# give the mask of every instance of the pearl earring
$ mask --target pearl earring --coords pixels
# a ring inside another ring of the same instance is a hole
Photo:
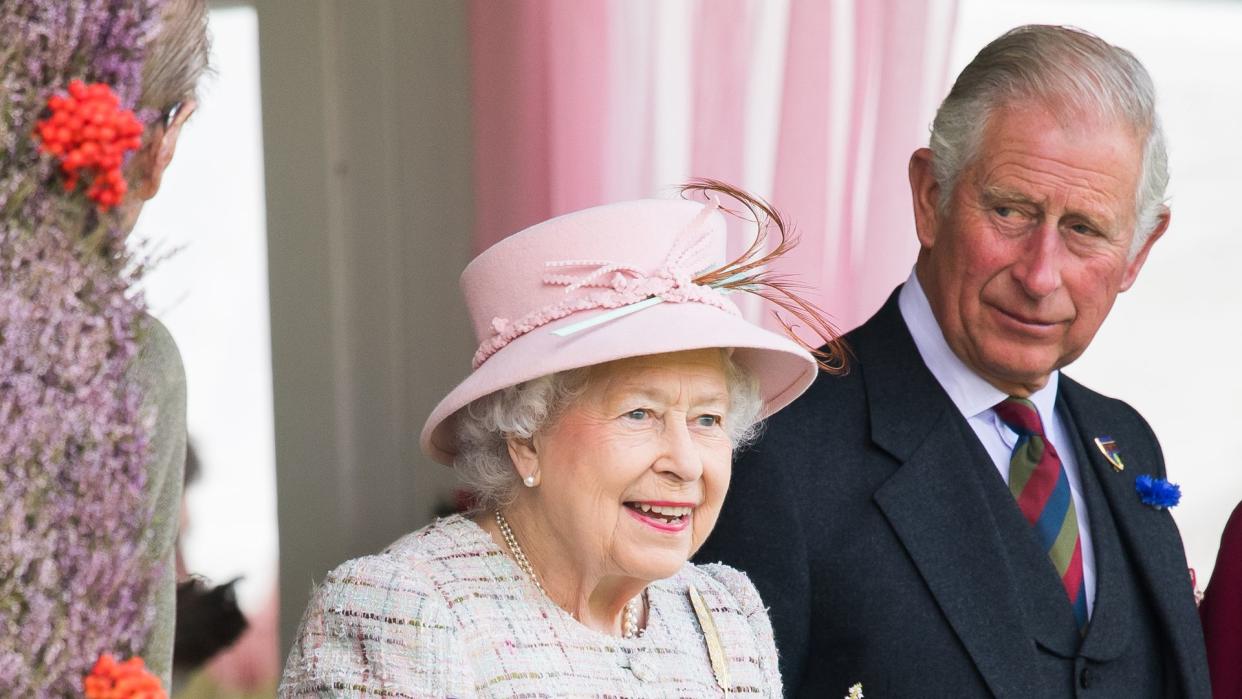
[[[523,480],[526,487],[535,487],[535,475],[527,475]]]

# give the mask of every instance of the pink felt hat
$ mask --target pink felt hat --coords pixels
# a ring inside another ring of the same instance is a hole
[[[811,385],[817,373],[817,363],[808,351],[788,337],[764,329],[744,319],[724,288],[694,282],[705,271],[725,267],[725,220],[715,205],[685,200],[640,200],[590,208],[542,222],[499,241],[468,264],[460,280],[479,345],[473,360],[474,371],[437,405],[423,427],[420,444],[427,456],[450,466],[457,451],[453,416],[473,401],[498,390],[553,373],[635,356],[717,347],[733,349],[732,358],[757,378],[764,403],[763,418],[784,407]]]

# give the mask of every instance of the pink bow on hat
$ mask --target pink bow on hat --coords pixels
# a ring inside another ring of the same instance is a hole
[[[497,317],[490,322],[494,334],[480,345],[473,358],[473,367],[477,369],[486,360],[515,339],[544,325],[581,311],[612,309],[626,309],[627,313],[619,313],[591,319],[577,326],[558,331],[557,335],[567,335],[663,301],[678,303],[694,302],[707,304],[736,315],[740,311],[726,299],[724,292],[712,286],[695,283],[695,264],[705,253],[709,236],[702,226],[720,205],[713,198],[675,239],[663,265],[651,274],[630,265],[609,261],[587,260],[566,260],[545,262],[547,268],[566,269],[588,267],[595,268],[583,275],[551,274],[542,279],[545,285],[565,285],[566,300],[536,308],[515,320]],[[571,294],[585,288],[602,289],[575,296]]]

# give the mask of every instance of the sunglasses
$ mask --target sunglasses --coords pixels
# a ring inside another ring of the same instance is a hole
[[[166,130],[171,127],[177,116],[186,105],[186,101],[180,100],[167,107],[161,114],[160,121]]]

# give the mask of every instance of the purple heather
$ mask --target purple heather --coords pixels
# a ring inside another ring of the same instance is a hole
[[[0,678],[0,692],[7,696],[62,696],[79,694],[83,677],[102,651],[129,655],[145,639],[151,616],[147,593],[161,570],[143,554],[152,513],[144,491],[152,419],[136,386],[128,378],[143,330],[145,303],[135,287],[140,269],[122,248],[123,234],[111,220],[101,220],[82,192],[64,193],[54,160],[39,154],[31,133],[49,98],[74,78],[109,83],[129,108],[139,97],[145,45],[157,27],[159,0],[2,0],[0,8],[0,182]],[[83,241],[102,224],[107,244],[90,250]]]

